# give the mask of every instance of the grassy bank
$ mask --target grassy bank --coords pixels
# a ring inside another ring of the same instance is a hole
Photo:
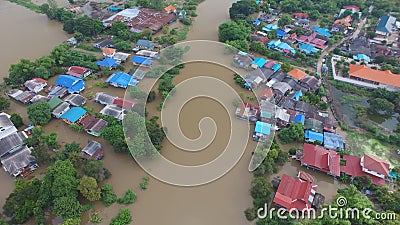
[[[8,1],[24,7],[38,13],[43,13],[41,8],[40,6],[33,3],[29,0],[8,0]]]

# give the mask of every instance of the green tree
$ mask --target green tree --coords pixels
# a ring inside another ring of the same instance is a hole
[[[218,26],[220,27],[219,28],[219,40],[222,42],[238,40],[247,40],[249,36],[251,31],[250,27],[247,26],[241,23],[239,23],[232,21],[228,21]]]
[[[136,200],[136,193],[130,189],[128,189],[125,193],[125,195],[123,197],[118,199],[117,202],[120,204],[131,204],[135,202]]]
[[[118,34],[122,31],[127,31],[128,29],[127,25],[121,21],[117,21],[117,22],[112,23],[110,30],[109,29],[110,34],[118,36]]]
[[[77,188],[84,197],[90,201],[96,201],[100,199],[101,191],[99,187],[95,178],[86,176],[83,176],[80,181],[80,183]]]
[[[128,90],[130,94],[131,97],[137,99],[141,99],[141,100],[146,98],[146,93],[145,93],[142,91],[136,86],[132,86],[128,88]]]
[[[155,91],[150,91],[148,97],[147,96],[147,101],[145,102],[149,103],[155,100],[156,99],[156,95]]]
[[[289,63],[285,62],[283,62],[281,68],[281,70],[285,73],[286,73],[292,70],[293,68]]]
[[[300,123],[293,123],[287,128],[283,128],[278,134],[278,136],[283,144],[285,144],[293,142],[302,142],[304,139],[304,126]]]
[[[55,198],[54,203],[53,211],[55,215],[60,216],[64,219],[73,219],[80,218],[83,211],[82,207],[76,198],[70,196],[67,196],[63,197]]]
[[[235,40],[231,41],[228,41],[225,43],[239,50],[244,52],[248,52],[249,50],[249,45],[247,40]]]
[[[20,179],[16,180],[16,186],[14,190],[7,198],[5,203],[3,207],[3,211],[4,215],[12,218],[12,221],[18,224],[22,224],[26,222],[30,218],[34,215],[34,210],[37,206],[38,195],[37,194],[40,188],[40,181],[35,178],[29,181],[20,180]]]
[[[103,172],[104,174],[103,162],[99,160],[87,160],[84,164],[82,169],[84,174],[87,176],[95,178],[98,183],[102,181],[103,181]]]
[[[81,223],[81,219],[79,218],[75,218],[73,219],[67,219],[60,225],[80,225]]]
[[[121,209],[121,210],[116,217],[111,220],[110,225],[127,225],[131,224],[132,220],[131,214],[129,210],[130,209],[123,208],[125,209]]]
[[[52,133],[48,135],[43,137],[42,139],[49,149],[58,149],[60,146],[57,141],[57,135],[58,137],[57,133]]]
[[[129,42],[125,41],[120,41],[116,42],[115,46],[118,51],[126,52],[130,52],[132,49],[132,47]]]
[[[103,138],[111,144],[116,152],[128,152],[128,147],[125,140],[125,137],[122,125],[118,124],[117,124],[113,126],[108,126],[104,129],[103,130],[101,134]]]
[[[290,25],[292,22],[292,21],[291,17],[287,15],[284,15],[279,19],[278,24],[281,28],[282,27],[286,25]]]
[[[35,125],[41,125],[41,126],[46,124],[50,121],[51,117],[51,110],[50,105],[46,102],[39,102],[32,105],[31,105],[27,108],[27,112],[29,120]]]
[[[244,19],[248,16],[260,10],[260,8],[256,3],[255,1],[249,0],[240,0],[240,1],[233,3],[230,9],[229,10],[230,18],[233,20],[240,19]]]
[[[38,146],[39,145],[42,138],[43,130],[39,127],[35,127],[32,129],[32,133],[31,137],[28,138],[23,141],[29,146],[32,147]]]
[[[112,185],[109,183],[105,183],[101,188],[101,200],[106,207],[108,207],[117,201],[117,197],[115,193],[112,190]]]
[[[22,118],[19,114],[14,113],[12,114],[11,115],[10,119],[14,125],[18,128],[22,126],[23,124],[24,126]]]
[[[264,177],[257,177],[253,179],[251,186],[252,186],[251,191],[251,195],[253,198],[254,207],[257,208],[264,207],[264,204],[270,201],[272,192],[272,187],[270,183],[269,179],[268,179]]]
[[[5,109],[9,108],[10,104],[10,101],[7,99],[2,95],[0,95],[0,111],[4,111]]]

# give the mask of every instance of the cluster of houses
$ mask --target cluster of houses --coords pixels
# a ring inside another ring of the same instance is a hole
[[[128,110],[132,109],[133,105],[134,107],[134,102],[125,99],[110,95],[106,93],[102,92],[98,92],[95,96],[94,100],[99,103],[103,105],[104,105],[104,107],[100,112],[100,114],[105,115],[116,118],[118,120],[123,120],[124,116]]]
[[[0,113],[0,161],[3,168],[6,172],[15,177],[20,176],[25,176],[39,167],[38,166],[34,158],[31,154],[31,149],[25,145],[24,140],[29,136],[23,131],[19,132],[10,119],[10,115],[4,113]]]
[[[276,24],[276,20],[280,20],[275,16],[279,17],[280,13],[275,12],[276,10],[271,9],[266,13],[262,13],[253,21],[253,25],[259,28],[257,31],[251,34],[250,41],[255,41],[261,43],[270,49],[276,50],[288,55],[293,55],[297,53],[296,49],[306,54],[312,55],[321,51],[327,47],[328,40],[336,33],[341,33],[348,35],[353,31],[352,22],[354,17],[360,18],[361,14],[360,9],[356,6],[352,5],[350,6],[344,6],[339,14],[335,15],[335,20],[333,24],[330,28],[322,28],[317,25],[312,25],[310,22],[310,16],[306,13],[298,12],[293,14],[292,24],[279,28]],[[292,31],[296,28],[301,28],[303,32],[300,35]],[[273,38],[267,33],[274,31],[274,36]],[[352,12],[350,15],[344,16],[346,12]]]

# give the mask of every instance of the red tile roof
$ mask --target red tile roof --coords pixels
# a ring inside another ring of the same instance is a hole
[[[269,88],[267,88],[263,90],[259,95],[260,98],[264,100],[271,98],[274,94],[274,93],[273,89]]]
[[[277,191],[273,200],[273,202],[289,210],[295,208],[299,210],[310,209],[312,205],[309,198],[313,194],[311,190],[314,190],[314,194],[317,189],[317,185],[313,184],[313,183],[291,177],[285,174],[283,174]]]
[[[351,25],[351,23],[349,23],[353,20],[352,19],[350,15],[346,16],[345,18],[339,19],[334,22],[334,24],[342,24],[348,27],[352,26]]]
[[[302,35],[298,38],[296,40],[300,42],[312,45],[317,48],[324,49],[325,47],[326,41],[322,39],[317,38],[317,33],[315,32],[308,36]]]
[[[393,73],[387,70],[385,71],[375,70],[368,67],[364,65],[360,65],[350,64],[349,74],[354,77],[361,78],[367,80],[376,82],[393,86],[400,87],[400,75],[393,74]]]
[[[306,143],[303,148],[303,156],[301,160],[301,163],[318,169],[324,172],[325,172],[338,176],[340,176],[340,155],[338,152],[331,150],[327,150],[320,146],[310,144]]]
[[[351,176],[356,177],[361,176],[365,174],[362,170],[362,168],[360,164],[361,158],[356,156],[348,155],[344,155],[343,158],[346,162],[346,164],[345,166],[341,166],[341,171]]]
[[[301,18],[308,19],[309,17],[310,16],[306,13],[293,13],[293,16],[297,19],[303,19]]]
[[[343,9],[353,9],[358,12],[360,11],[360,8],[358,6],[352,5],[346,5],[348,6],[343,6]]]
[[[66,74],[80,78],[82,76],[89,71],[91,70],[89,69],[84,67],[76,66],[70,66]]]
[[[115,100],[114,98],[113,104],[124,108],[131,109],[133,106],[134,104],[135,103],[127,100],[122,99],[124,98],[116,98]]]
[[[306,77],[308,75],[305,72],[299,69],[295,68],[292,69],[292,70],[287,73],[290,76],[298,80],[300,80]]]
[[[47,81],[41,78],[32,78],[32,80],[35,80],[42,83],[46,83]]]
[[[389,176],[389,166],[390,166],[388,162],[374,157],[366,154],[364,154],[364,167],[369,170],[377,172],[386,176]]]
[[[264,67],[270,69],[274,66],[276,62],[271,60],[268,60],[266,64],[265,63]]]
[[[165,6],[164,11],[168,13],[173,12],[177,11],[176,10],[176,8],[174,6],[170,5],[166,7]]]
[[[313,183],[314,183],[314,177],[310,174],[307,173],[303,171],[299,171],[298,178],[303,180],[306,181]]]

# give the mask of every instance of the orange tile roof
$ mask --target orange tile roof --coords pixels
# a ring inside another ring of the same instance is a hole
[[[104,48],[103,50],[103,54],[111,55],[111,54],[115,53],[116,49],[110,48]]]
[[[385,71],[375,70],[368,67],[364,65],[358,65],[350,64],[349,74],[354,77],[362,78],[363,79],[376,82],[385,84],[393,86],[400,87],[400,75],[393,74],[393,73],[387,70]]]
[[[293,69],[287,73],[290,76],[298,80],[300,80],[306,77],[308,75],[303,71],[299,69],[295,68]]]
[[[165,8],[163,9],[167,12],[176,11],[176,8],[174,6],[170,5]]]
[[[352,26],[351,25],[351,23],[350,23],[352,20],[351,16],[347,15],[349,16],[344,17],[346,18],[339,19],[334,22],[334,24],[342,24],[348,27]]]

